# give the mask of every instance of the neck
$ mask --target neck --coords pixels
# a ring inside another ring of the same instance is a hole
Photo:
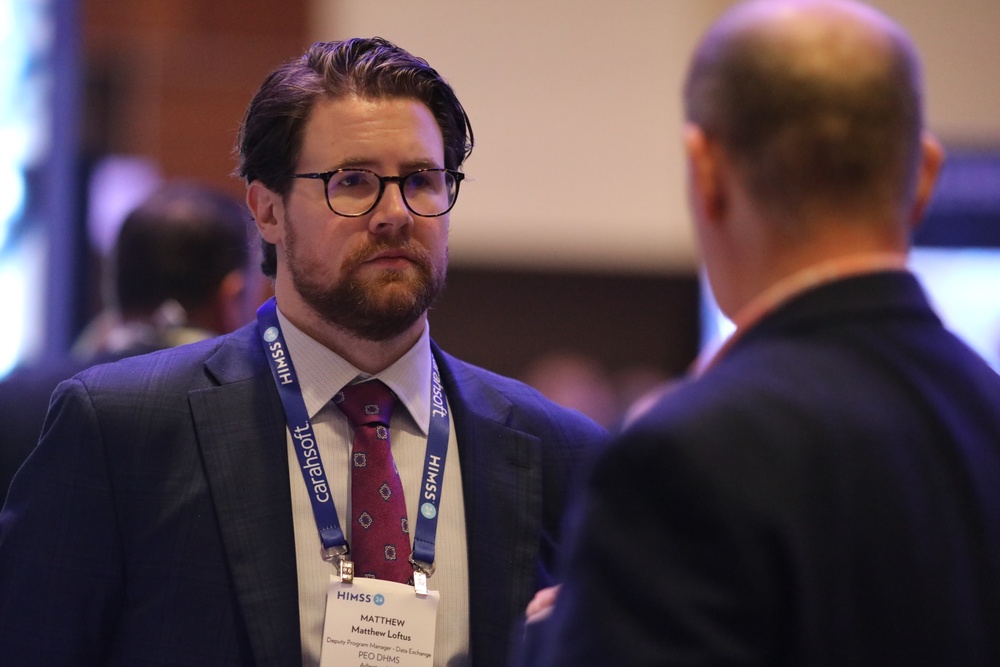
[[[747,225],[747,238],[739,238],[727,245],[728,261],[723,260],[730,272],[727,278],[730,295],[727,314],[731,317],[746,304],[775,285],[810,268],[827,264],[848,265],[856,258],[879,256],[894,256],[905,259],[908,249],[908,239],[904,225],[874,224],[869,220],[851,220],[843,219],[826,221],[809,227],[809,233],[795,238],[773,233],[773,228],[765,223]]]
[[[902,225],[894,226],[883,225],[876,227],[865,222],[847,221],[839,224],[835,222],[819,227],[817,232],[800,242],[773,244],[767,264],[771,269],[767,278],[770,284],[810,267],[830,262],[838,262],[859,256],[884,255],[905,256],[908,250],[908,240]]]

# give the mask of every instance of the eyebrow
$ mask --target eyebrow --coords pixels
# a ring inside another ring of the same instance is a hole
[[[375,171],[374,166],[375,161],[367,158],[354,157],[350,157],[339,162],[337,166],[332,167],[330,170],[363,168]],[[439,169],[444,167],[432,159],[426,158],[405,162],[401,164],[401,172],[405,174],[422,169]]]

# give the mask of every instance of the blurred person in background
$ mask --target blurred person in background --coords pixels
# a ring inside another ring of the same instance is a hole
[[[111,308],[95,320],[81,336],[74,347],[74,356],[87,360],[129,356],[192,342],[234,330],[251,319],[256,306],[245,302],[249,299],[249,213],[245,206],[228,196],[201,186],[180,182],[162,186],[126,217],[120,229],[111,260]]]
[[[123,220],[110,260],[107,290],[110,304],[87,327],[67,359],[44,360],[17,368],[0,385],[0,501],[6,494],[11,478],[38,440],[51,395],[57,384],[89,366],[207,338],[234,330],[249,321],[262,296],[254,268],[249,266],[249,212],[241,202],[203,185],[181,181],[163,184]]]

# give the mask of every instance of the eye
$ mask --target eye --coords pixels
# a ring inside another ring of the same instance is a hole
[[[337,173],[330,179],[330,188],[347,189],[362,187],[371,187],[373,183],[377,182],[373,175],[367,172],[359,171],[342,171]]]
[[[430,179],[426,173],[416,173],[410,175],[407,180],[408,187],[412,189],[421,189],[430,186]]]
[[[442,189],[446,172],[439,170],[426,170],[412,173],[406,177],[406,189],[411,192],[416,191],[438,191]]]

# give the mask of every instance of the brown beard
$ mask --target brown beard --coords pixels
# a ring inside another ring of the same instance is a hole
[[[297,238],[290,229],[285,255],[293,285],[304,301],[326,322],[342,329],[359,339],[378,342],[391,339],[403,333],[413,325],[425,311],[433,305],[443,291],[445,280],[445,268],[436,268],[428,252],[410,239],[397,237],[389,238],[365,245],[346,258],[341,268],[344,279],[332,287],[315,280],[316,272],[308,265],[298,265],[294,260]],[[416,270],[416,275],[411,271],[385,271],[371,277],[359,278],[354,273],[365,260],[384,250],[403,250],[412,261]]]

